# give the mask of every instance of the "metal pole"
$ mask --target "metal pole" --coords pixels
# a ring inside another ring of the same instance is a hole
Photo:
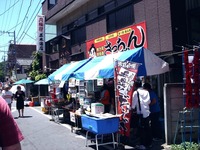
[[[13,52],[14,58],[14,71],[16,79],[17,81],[17,77],[16,66],[16,40],[15,31],[13,32],[14,36],[14,54]]]
[[[6,51],[4,51],[4,79],[5,81],[6,73],[6,60],[5,59]]]

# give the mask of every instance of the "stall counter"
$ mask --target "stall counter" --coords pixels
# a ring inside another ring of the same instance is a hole
[[[118,132],[119,128],[119,117],[117,116],[112,115],[108,116],[102,114],[100,115],[99,113],[99,117],[95,116],[93,116],[84,114],[82,115],[81,116],[82,128],[86,130],[86,146],[89,146],[87,145],[88,137],[88,133],[91,132],[94,134],[95,134],[95,139],[96,149],[98,150],[98,146],[101,145],[113,144],[114,149],[115,148],[115,144],[117,144],[117,142],[115,142],[114,133]],[[98,136],[101,136],[102,139],[104,134],[111,134],[112,136],[112,142],[100,143],[98,143]]]

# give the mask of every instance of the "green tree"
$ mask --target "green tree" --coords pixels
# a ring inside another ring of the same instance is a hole
[[[33,62],[32,62],[30,70],[29,75],[33,80],[37,81],[41,79],[46,78],[46,74],[42,73],[42,69],[41,71],[42,65],[42,58],[41,53],[37,52],[33,52],[32,57],[33,55]]]
[[[6,69],[5,71],[6,67],[6,62],[4,61],[2,62],[0,62],[0,81],[4,81],[5,79],[6,74],[5,73]]]

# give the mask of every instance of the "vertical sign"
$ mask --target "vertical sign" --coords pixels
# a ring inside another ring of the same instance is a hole
[[[139,64],[137,63],[126,61],[116,61],[115,68],[115,73],[116,91],[117,109],[117,113],[120,114],[121,114],[120,122],[120,126],[119,130],[122,135],[129,136],[130,134],[130,120],[131,116],[130,109],[132,102],[132,96],[134,88],[134,80],[135,80],[137,75],[138,69]]]
[[[45,16],[43,15],[38,15],[37,18],[37,45],[36,49],[37,48],[36,50],[40,52],[46,51],[45,50]]]

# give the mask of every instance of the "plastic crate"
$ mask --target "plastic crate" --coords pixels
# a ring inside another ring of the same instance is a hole
[[[119,119],[118,117],[108,118],[99,118],[86,115],[83,115],[81,116],[82,128],[88,131],[92,132],[96,134],[107,134],[117,132],[119,129]]]

